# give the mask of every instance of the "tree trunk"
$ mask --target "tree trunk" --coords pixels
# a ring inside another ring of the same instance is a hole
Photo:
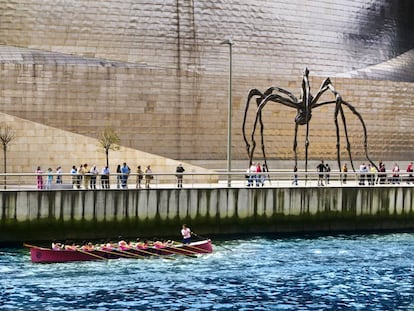
[[[4,174],[8,173],[7,172],[7,161],[6,157],[7,151],[7,145],[3,145],[3,149],[4,163]],[[7,179],[6,175],[4,175],[4,189],[6,189],[6,179]]]
[[[109,149],[105,149],[106,157],[106,165],[109,169]]]

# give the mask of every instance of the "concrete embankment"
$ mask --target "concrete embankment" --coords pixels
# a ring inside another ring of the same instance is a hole
[[[0,234],[0,243],[28,241],[76,239],[99,239],[119,237],[166,237],[179,239],[179,232],[182,223],[187,223],[195,232],[205,236],[252,233],[337,232],[355,232],[365,230],[414,230],[414,187],[380,187],[273,188],[169,189],[117,190],[4,191],[0,193],[1,211]]]

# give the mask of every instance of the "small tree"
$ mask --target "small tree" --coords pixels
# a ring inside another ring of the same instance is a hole
[[[104,148],[106,156],[106,166],[109,167],[109,150],[117,151],[120,147],[119,145],[120,139],[116,133],[115,132],[113,128],[106,128],[100,135],[98,139],[101,146]]]
[[[15,132],[10,126],[6,125],[4,126],[0,126],[0,140],[2,144],[3,148],[3,155],[4,159],[3,163],[4,167],[4,189],[6,189],[6,183],[7,163],[7,147],[10,142],[16,137]]]

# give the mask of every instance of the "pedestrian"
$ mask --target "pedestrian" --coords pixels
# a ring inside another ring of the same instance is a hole
[[[397,183],[398,184],[400,183],[399,174],[400,171],[399,166],[396,162],[392,170],[393,176],[392,174],[393,179],[392,177],[392,182],[393,184]]]
[[[81,188],[81,184],[83,183],[84,172],[85,174],[83,164],[81,164],[78,169],[77,174],[78,178],[77,187],[79,189]]]
[[[264,184],[262,172],[262,168],[260,163],[259,161],[256,165],[256,187],[260,186],[259,185],[263,186]]]
[[[56,173],[56,184],[62,184],[63,180],[62,182],[62,170],[60,165],[58,168],[57,166]]]
[[[182,244],[190,244],[191,242],[191,232],[190,228],[188,228],[186,224],[183,224],[182,227],[181,233],[183,238],[182,242],[184,243]]]
[[[181,162],[177,167],[176,169],[177,185],[178,188],[182,188],[183,178],[183,173],[185,170],[182,165]]]
[[[324,186],[323,179],[324,181],[324,176],[323,172],[324,173],[326,169],[325,163],[324,165],[324,160],[321,160],[317,167],[317,171],[319,172],[318,179],[318,186]]]
[[[144,172],[142,170],[140,165],[137,166],[137,171],[136,188],[138,188],[136,189],[141,188],[141,183],[143,178],[143,174]]]
[[[360,174],[359,186],[360,185],[365,185],[365,182],[366,174],[368,171],[368,169],[366,165],[364,164],[366,163],[362,163],[360,166],[359,170]]]
[[[121,168],[121,184],[123,189],[126,189],[127,187],[127,183],[130,172],[131,171],[129,167],[126,162],[124,162],[122,167]]]
[[[298,177],[297,170],[298,172],[297,165],[295,165],[293,169],[294,174],[293,178],[292,185],[296,185],[297,187],[298,183]]]
[[[369,184],[373,186],[374,184],[375,186],[375,181],[377,173],[377,171],[375,167],[373,165],[369,164],[369,171],[370,173]]]
[[[98,169],[97,169],[96,165],[93,165],[89,173],[90,173],[90,188],[92,189],[96,189],[96,185],[97,177],[99,173]]]
[[[379,161],[378,166],[378,173],[376,177],[375,183],[377,184],[380,183],[382,175],[380,172],[382,172],[382,161]]]
[[[269,171],[266,163],[265,162],[262,166],[262,172],[265,173]],[[266,180],[267,179],[269,178],[269,174],[264,175],[263,173],[262,178],[263,187]]]
[[[84,189],[89,189],[91,177],[89,170],[88,164],[86,162],[83,167],[83,185]]]
[[[253,187],[254,182],[258,182],[256,180],[257,177],[255,173],[256,173],[256,166],[253,162],[250,167],[251,176],[252,184]]]
[[[117,177],[116,175],[117,185],[117,189],[120,189],[121,179],[121,166],[119,163],[116,170]]]
[[[348,164],[344,163],[342,169],[343,174],[342,175],[342,181],[345,185],[347,181],[347,174],[348,170],[347,165]]]
[[[73,187],[79,188],[78,186],[78,182],[77,169],[75,165],[73,165],[71,170],[70,173],[72,176],[72,183]]]
[[[253,186],[253,182],[250,166],[249,166],[246,171],[246,173],[245,177],[247,180],[247,185],[248,187]]]
[[[379,176],[379,182],[380,184],[384,184],[387,183],[387,175],[386,170],[385,163],[380,162],[380,166],[379,169],[381,173]]]
[[[413,167],[413,162],[410,162],[408,165],[406,170],[409,174],[407,181],[407,184],[411,184],[409,183],[413,182],[413,175],[412,173],[414,168]]]
[[[325,179],[326,184],[329,184],[330,180],[330,173],[331,169],[328,163],[326,163],[325,172],[326,170]]]
[[[35,172],[38,174],[36,178],[37,180],[37,189],[41,190],[42,188],[43,190],[43,175],[42,177],[43,172],[44,171],[42,171],[40,166],[38,166]]]
[[[103,189],[109,189],[110,187],[109,176],[110,178],[110,171],[107,165],[102,169],[101,174],[101,185]]]
[[[49,190],[50,190],[53,182],[53,177],[52,168],[48,168],[48,172],[46,184],[46,189]]]
[[[150,165],[148,165],[145,171],[145,186],[146,188],[150,188],[150,183],[151,179],[153,179],[152,171]]]

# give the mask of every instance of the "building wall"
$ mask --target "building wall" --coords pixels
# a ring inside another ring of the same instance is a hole
[[[313,93],[328,75],[344,99],[353,105],[362,115],[367,125],[370,156],[375,160],[410,160],[413,141],[410,131],[412,116],[414,69],[414,40],[411,35],[414,25],[408,13],[414,7],[411,1],[375,1],[371,0],[323,1],[238,1],[223,0],[211,2],[190,0],[162,1],[49,1],[4,1],[0,9],[0,77],[0,102],[3,113],[93,138],[107,126],[114,127],[120,135],[122,146],[178,160],[226,159],[228,82],[228,46],[219,44],[223,39],[231,37],[235,43],[233,47],[233,159],[247,159],[241,128],[248,90],[252,88],[263,90],[270,86],[282,87],[299,96],[303,69],[309,66]],[[274,159],[293,159],[292,151],[295,110],[272,104],[265,108],[265,137],[267,156]],[[336,132],[333,119],[333,107],[315,108],[310,125],[310,158],[336,159]],[[346,116],[354,157],[364,159],[360,123],[348,112]],[[299,158],[304,158],[304,128],[299,131]],[[251,123],[254,117],[252,108],[248,119]],[[344,137],[341,133],[341,145],[345,146]]]

